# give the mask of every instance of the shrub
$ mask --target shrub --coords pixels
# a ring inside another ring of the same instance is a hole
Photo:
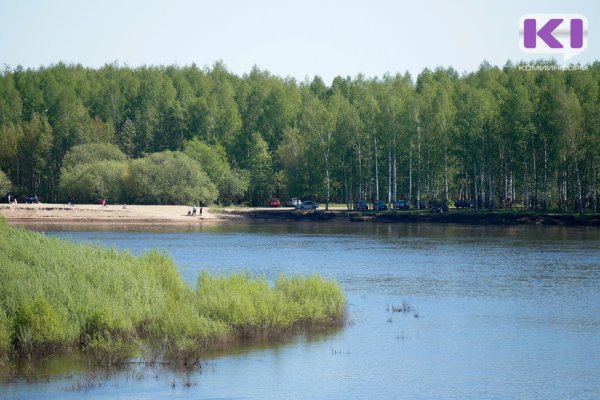
[[[151,204],[195,204],[199,203],[210,204],[216,200],[218,192],[215,186],[210,180],[199,164],[195,162],[184,153],[167,151],[160,153],[155,153],[143,158],[130,161],[124,180],[129,202]]]
[[[94,203],[101,198],[107,198],[114,202],[121,202],[123,199],[122,177],[126,170],[126,163],[119,161],[95,161],[90,163],[78,164],[71,168],[63,168],[61,173],[60,182],[60,190],[63,195],[68,198],[73,198],[79,202],[90,202]]]
[[[197,137],[185,144],[184,151],[187,155],[197,162],[207,174],[210,179],[218,189],[218,201],[222,204],[231,204],[234,200],[238,199],[246,194],[248,188],[249,182],[248,176],[242,172],[231,168],[224,149],[220,144],[210,145],[201,141]]]

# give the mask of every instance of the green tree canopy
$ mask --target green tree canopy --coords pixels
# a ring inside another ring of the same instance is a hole
[[[76,164],[72,167],[63,169],[60,182],[60,189],[66,199],[78,202],[89,202],[94,203],[103,198],[115,203],[124,201],[123,192],[122,176],[126,170],[126,164],[124,161],[108,160],[101,160],[87,163]]]
[[[249,151],[249,159],[248,163],[249,167],[250,183],[250,197],[252,205],[264,205],[270,196],[273,188],[273,176],[272,159],[268,149],[268,144],[262,137],[260,133],[256,132],[252,135],[252,139]]]
[[[216,186],[219,192],[218,201],[222,204],[230,204],[234,201],[244,196],[248,188],[248,178],[243,172],[231,169],[227,159],[226,151],[220,144],[210,145],[196,138],[187,142],[185,146],[184,152],[193,159],[198,162],[201,167],[207,174],[210,179]]]
[[[5,196],[9,193],[12,188],[12,184],[4,172],[0,170],[0,197],[4,197]]]
[[[84,144],[73,146],[65,156],[62,164],[63,168],[74,168],[78,165],[92,163],[98,161],[125,161],[127,156],[115,145],[107,143],[87,143]]]
[[[128,202],[150,204],[212,204],[217,198],[218,191],[215,186],[210,180],[207,175],[197,163],[184,153],[178,152],[164,151],[166,152],[154,153],[146,157],[130,161],[124,180]]]

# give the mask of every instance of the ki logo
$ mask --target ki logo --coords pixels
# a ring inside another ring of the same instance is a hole
[[[537,54],[562,54],[564,62],[586,49],[588,44],[588,40],[587,21],[586,17],[580,14],[526,14],[521,17],[519,24],[519,44],[522,51],[526,53]]]

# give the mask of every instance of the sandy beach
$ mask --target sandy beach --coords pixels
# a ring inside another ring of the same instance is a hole
[[[0,214],[8,221],[67,221],[77,222],[154,223],[159,222],[182,223],[188,223],[219,220],[220,216],[210,212],[208,208],[204,208],[201,216],[198,208],[196,217],[186,215],[193,209],[189,206],[165,205],[110,205],[78,204],[74,205],[54,204],[0,204]]]
[[[192,211],[192,206],[168,205],[121,205],[77,204],[73,205],[59,204],[6,204],[0,204],[0,214],[7,222],[49,222],[100,223],[146,223],[151,224],[158,223],[181,224],[232,221],[263,220],[291,220],[302,219],[315,213],[311,211],[295,211],[290,207],[273,208],[269,207],[234,208],[214,208],[204,207],[201,215],[198,207],[196,217],[188,216],[188,212]],[[342,209],[330,207],[338,211]]]

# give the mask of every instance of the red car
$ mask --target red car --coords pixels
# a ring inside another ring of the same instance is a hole
[[[280,200],[277,198],[273,198],[269,200],[269,206],[272,207],[280,207],[281,205]]]

